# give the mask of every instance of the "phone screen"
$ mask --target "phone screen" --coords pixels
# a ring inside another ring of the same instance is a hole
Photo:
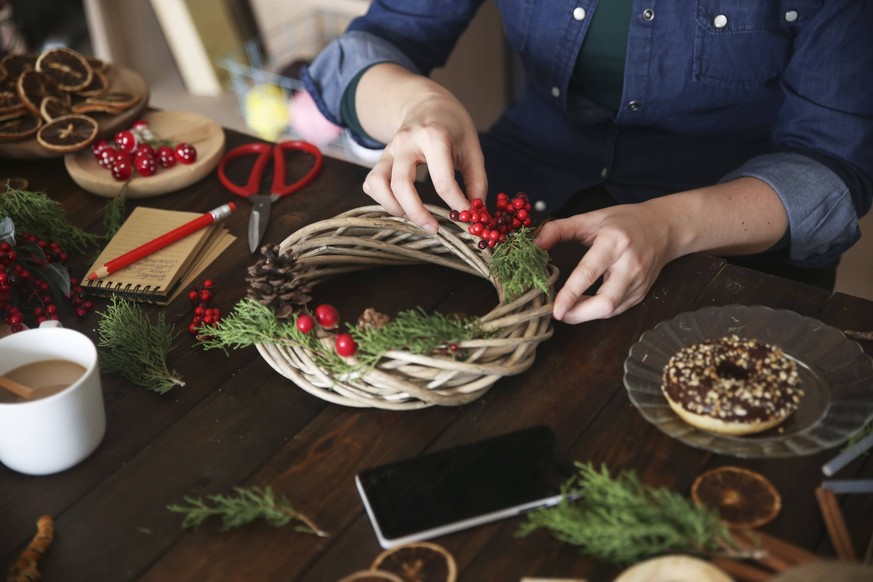
[[[560,484],[562,476],[555,461],[555,437],[548,427],[539,426],[365,470],[357,475],[357,484],[380,543],[384,547],[425,539],[524,512],[534,508],[554,504],[560,500]]]

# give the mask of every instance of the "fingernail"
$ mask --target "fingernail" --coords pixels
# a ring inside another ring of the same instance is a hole
[[[422,227],[428,234],[432,235],[436,234],[437,230],[438,230],[437,225],[436,225],[430,223],[426,224]]]

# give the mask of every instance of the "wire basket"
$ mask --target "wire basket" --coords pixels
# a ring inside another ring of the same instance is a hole
[[[241,114],[246,120],[248,127],[263,137],[273,140],[286,139],[303,139],[315,143],[327,155],[370,167],[377,157],[376,153],[364,151],[343,131],[335,135],[328,135],[329,139],[314,139],[296,130],[292,121],[294,113],[288,113],[285,118],[286,122],[275,135],[266,134],[252,123],[250,104],[253,91],[268,90],[270,97],[288,107],[297,93],[305,91],[302,82],[295,76],[301,65],[308,62],[346,29],[351,19],[352,15],[315,9],[305,12],[302,16],[257,38],[250,39],[238,48],[219,59],[219,65],[228,72],[230,81],[236,95]],[[270,119],[282,124],[282,111],[277,109],[279,115],[270,115]],[[278,108],[280,104],[274,103],[274,108]]]

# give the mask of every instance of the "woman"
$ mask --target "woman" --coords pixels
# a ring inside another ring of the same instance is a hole
[[[304,82],[328,120],[350,127],[363,145],[386,147],[364,183],[364,191],[395,215],[404,215],[431,233],[438,225],[423,206],[414,186],[415,167],[426,163],[437,194],[452,208],[461,209],[489,193],[525,191],[541,212],[572,215],[544,224],[536,242],[547,249],[562,241],[578,241],[590,247],[555,298],[554,317],[571,324],[616,315],[641,301],[665,264],[681,255],[701,251],[724,255],[750,255],[751,265],[780,272],[832,287],[838,257],[860,237],[857,219],[869,210],[873,191],[873,45],[866,37],[873,24],[873,2],[807,0],[752,2],[717,0],[643,2],[632,0],[571,3],[497,0],[508,41],[520,57],[526,76],[524,92],[491,129],[478,137],[467,111],[448,91],[425,76],[443,63],[482,1],[375,0],[366,15],[357,19],[303,71]],[[583,294],[602,276],[604,282],[593,296]]]

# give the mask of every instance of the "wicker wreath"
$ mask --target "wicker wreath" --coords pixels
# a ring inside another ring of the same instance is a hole
[[[257,344],[258,351],[274,369],[308,392],[329,402],[350,406],[403,410],[423,408],[435,405],[452,406],[466,404],[481,396],[500,378],[521,373],[532,365],[537,345],[552,336],[552,296],[534,288],[509,301],[505,299],[502,284],[489,275],[491,252],[477,249],[477,240],[467,233],[465,226],[450,220],[446,210],[433,206],[427,208],[441,224],[437,235],[429,235],[408,220],[388,215],[379,205],[352,209],[334,218],[314,223],[298,230],[279,245],[281,254],[290,251],[296,254],[298,262],[307,265],[307,277],[312,286],[332,276],[377,266],[433,263],[490,280],[497,290],[500,304],[479,320],[490,337],[459,342],[464,358],[455,359],[449,356],[415,354],[399,350],[387,352],[375,368],[352,377],[340,377],[319,367],[309,351],[296,345],[265,343]],[[548,268],[550,292],[558,275],[558,269],[550,264]]]

